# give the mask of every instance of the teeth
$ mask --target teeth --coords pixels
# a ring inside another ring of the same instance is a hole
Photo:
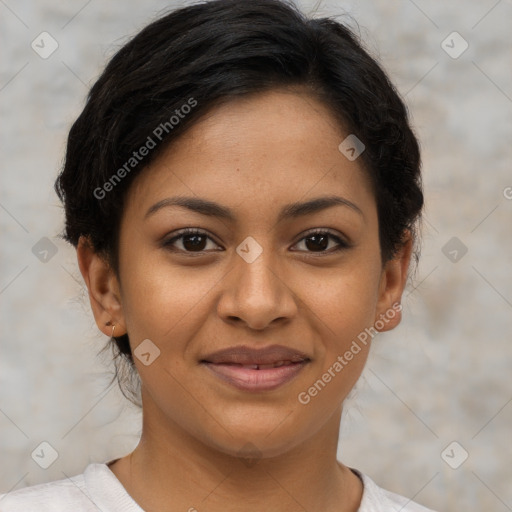
[[[260,368],[276,368],[282,366],[286,364],[291,364],[291,362],[289,361],[277,361],[276,363],[267,365],[260,365]]]
[[[241,365],[245,368],[256,369],[260,370],[261,369],[270,369],[280,367],[284,365],[288,365],[292,364],[292,361],[286,360],[282,360],[272,364],[268,364],[262,365],[264,364],[256,365],[258,364],[250,365]]]

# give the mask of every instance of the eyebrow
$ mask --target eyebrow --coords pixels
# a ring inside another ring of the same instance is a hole
[[[149,208],[144,217],[146,219],[161,209],[174,206],[178,206],[183,207],[206,216],[216,217],[233,222],[236,220],[233,211],[226,207],[212,201],[195,197],[182,197],[165,198],[159,201]],[[350,208],[364,217],[362,210],[354,203],[346,199],[339,196],[326,196],[313,199],[306,202],[297,202],[288,204],[283,207],[278,216],[278,222],[292,218],[296,218],[315,213],[334,206],[345,206]]]

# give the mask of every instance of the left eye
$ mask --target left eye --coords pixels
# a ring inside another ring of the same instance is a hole
[[[217,245],[206,232],[196,229],[187,228],[162,244],[172,250],[188,253],[194,253],[211,252],[205,251],[208,240]],[[306,234],[297,244],[304,243],[308,252],[326,252],[329,247],[329,243],[332,239],[336,242],[334,250],[328,250],[329,254],[349,247],[349,244],[339,237],[329,231],[323,230],[317,230]],[[182,247],[176,247],[175,243],[179,241]]]
[[[309,233],[301,239],[298,243],[304,243],[309,249],[314,248],[316,250],[310,250],[306,252],[327,252],[332,253],[349,247],[349,244],[339,237],[329,231],[317,230]],[[336,242],[334,250],[326,250],[329,245],[329,240],[333,240]]]

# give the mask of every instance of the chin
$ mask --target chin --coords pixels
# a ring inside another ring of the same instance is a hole
[[[209,444],[215,449],[230,456],[242,459],[247,459],[247,466],[259,459],[267,459],[280,456],[284,454],[302,442],[298,437],[297,427],[295,424],[293,430],[283,429],[277,429],[275,423],[270,429],[267,425],[259,427],[253,423],[237,429],[230,428],[229,432],[233,435],[229,435],[226,431],[222,431],[222,439],[213,439],[210,432],[210,440]]]

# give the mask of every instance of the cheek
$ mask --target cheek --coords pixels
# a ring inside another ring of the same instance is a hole
[[[146,338],[153,339],[160,348],[169,345],[168,338],[173,340],[172,348],[179,349],[180,339],[186,341],[186,335],[181,336],[188,321],[195,318],[196,324],[203,313],[204,305],[208,299],[208,292],[212,289],[222,276],[215,270],[197,267],[181,267],[171,262],[162,251],[145,252],[140,251],[136,253],[125,253],[124,266],[124,274],[121,278],[123,283],[123,295],[122,300],[127,328],[133,344]],[[194,335],[195,329],[189,325],[189,338]]]
[[[379,266],[368,262],[368,265],[353,265],[344,269],[338,268],[323,280],[313,278],[306,281],[303,293],[307,298],[307,304],[312,312],[306,313],[314,324],[315,336],[317,340],[316,348],[319,365],[317,370],[319,379],[324,372],[336,373],[336,378],[330,379],[328,374],[325,379],[337,383],[329,386],[334,394],[339,393],[341,397],[351,388],[361,373],[367,357],[372,337],[369,333],[374,324],[378,295]]]
[[[326,338],[338,337],[342,339],[355,335],[374,321],[374,317],[378,300],[378,289],[380,273],[380,267],[370,260],[364,261],[353,258],[347,264],[334,268],[327,272],[323,270],[316,272],[304,273],[302,278],[296,282],[301,282],[300,287],[295,287],[305,305],[312,310],[327,330],[331,332],[331,336]]]
[[[332,413],[340,407],[362,373],[370,350],[371,336],[367,333],[373,324],[376,304],[374,282],[361,276],[358,280],[341,279],[331,281],[329,289],[320,294],[320,289],[314,297],[315,305],[314,314],[310,314],[316,334],[317,342],[315,348],[316,362],[311,377],[305,381],[296,398],[301,407],[306,407],[311,417],[323,418],[328,410]]]

